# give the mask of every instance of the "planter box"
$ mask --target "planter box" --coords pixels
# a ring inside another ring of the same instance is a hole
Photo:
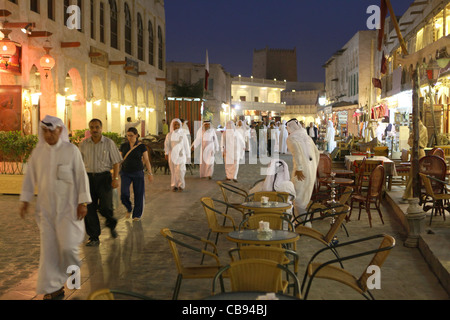
[[[23,181],[24,177],[24,175],[0,175],[0,194],[20,195],[22,188]]]

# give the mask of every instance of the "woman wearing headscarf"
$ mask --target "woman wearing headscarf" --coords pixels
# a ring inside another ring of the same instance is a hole
[[[220,151],[218,140],[215,129],[211,127],[211,121],[204,121],[202,127],[198,131],[195,139],[193,143],[194,149],[199,149],[199,159],[195,162],[200,164],[200,178],[208,177],[211,180],[214,172],[215,153]]]
[[[287,151],[287,146],[286,141],[288,137],[288,132],[286,128],[286,120],[283,120],[280,126],[279,145],[279,152],[282,154],[286,154],[288,150]]]
[[[330,153],[332,153],[336,146],[335,137],[335,129],[332,121],[330,120],[328,120],[327,125],[327,129],[326,136],[325,140],[327,141],[328,150],[326,150]]]
[[[235,125],[233,121],[229,121],[226,125],[226,130],[222,135],[221,142],[224,160],[225,160],[225,164],[226,180],[232,180],[237,183],[237,178],[239,169],[239,165],[240,161],[244,158],[245,154],[245,143],[244,139],[240,133],[236,131]]]
[[[164,146],[165,148],[165,157],[168,162],[171,173],[171,187],[174,192],[179,191],[183,191],[185,188],[185,182],[186,164],[190,162],[191,155],[190,150],[190,144],[186,135],[182,127],[182,122],[178,119],[173,119],[170,126],[170,131],[166,137]]]
[[[85,225],[83,220],[87,213],[87,204],[91,202],[89,183],[81,153],[77,147],[69,142],[68,132],[61,119],[47,115],[39,125],[39,141],[29,160],[20,198],[22,204],[20,212],[22,219],[28,211],[29,203],[34,199],[35,187],[38,191],[36,203],[36,220],[40,230],[41,248],[37,286],[37,294],[44,294],[44,300],[61,299],[64,295],[64,286],[68,279],[69,268],[80,267],[79,247],[85,236]]]
[[[287,146],[289,151],[293,157],[293,168],[291,181],[293,182],[296,191],[295,208],[297,213],[300,214],[306,213],[308,204],[310,201],[314,186],[317,174],[317,170],[320,158],[320,154],[312,139],[308,135],[305,129],[300,125],[296,119],[292,119],[287,124],[287,129],[289,133],[289,136],[287,140]]]

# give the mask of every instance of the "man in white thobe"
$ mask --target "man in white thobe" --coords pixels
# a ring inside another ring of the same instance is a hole
[[[190,144],[186,135],[182,127],[182,122],[178,119],[173,119],[170,126],[170,131],[166,137],[164,146],[165,148],[165,157],[168,162],[171,173],[171,187],[174,192],[178,191],[182,192],[185,188],[185,182],[186,164],[190,162],[191,155],[190,150]]]
[[[284,154],[286,154],[288,150],[287,151],[287,146],[286,141],[288,137],[288,132],[286,128],[286,120],[283,120],[280,126],[279,146],[279,153]]]
[[[289,133],[289,136],[287,140],[287,146],[289,151],[293,157],[293,167],[291,180],[294,185],[296,193],[296,197],[294,205],[297,214],[302,214],[307,212],[307,206],[310,201],[316,179],[318,166],[320,157],[320,153],[313,141],[308,135],[305,129],[300,125],[296,119],[292,119],[287,124],[287,129]]]
[[[195,162],[200,164],[200,178],[208,177],[211,180],[214,172],[215,153],[220,151],[218,140],[215,129],[211,128],[211,124],[209,121],[205,121],[202,125],[202,127],[198,130],[197,135],[193,143],[193,148],[195,149],[199,148],[199,159]]]
[[[226,180],[232,180],[237,183],[237,178],[238,174],[240,161],[245,157],[245,143],[244,139],[240,133],[236,130],[235,125],[233,121],[229,121],[226,125],[226,131],[222,135],[221,144],[222,146],[223,156],[225,160],[225,164]]]
[[[68,274],[80,267],[79,246],[85,237],[85,226],[83,220],[87,213],[87,204],[91,202],[89,183],[81,153],[77,147],[69,142],[68,133],[61,119],[50,116],[46,116],[40,124],[39,131],[39,143],[33,151],[28,164],[20,198],[22,205],[19,213],[23,219],[28,211],[30,203],[34,197],[36,187],[38,191],[36,206],[36,220],[40,230],[41,250],[37,286],[37,294],[44,294],[44,300],[59,299],[64,296],[64,285],[68,279]]]
[[[326,136],[325,140],[327,141],[328,151],[330,153],[332,153],[336,146],[335,137],[335,129],[332,121],[328,119]]]
[[[249,148],[249,144],[250,132],[245,122],[241,120],[238,120],[237,122],[236,129],[242,136],[244,139],[245,143],[245,147],[248,152]]]

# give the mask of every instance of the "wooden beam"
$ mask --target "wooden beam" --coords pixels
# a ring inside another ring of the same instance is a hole
[[[61,42],[61,48],[73,48],[80,47],[81,45],[81,43],[79,42]]]
[[[98,52],[90,52],[89,55],[89,57],[93,58],[91,57],[97,57],[102,56],[102,53]]]
[[[53,34],[51,32],[43,31],[32,31],[31,34],[28,35],[28,37],[33,37],[31,38],[40,37],[49,37]]]
[[[128,71],[136,69],[133,67],[135,66],[126,66],[125,65],[124,70]]]
[[[139,72],[139,75],[147,75],[147,72]]]
[[[397,34],[402,51],[404,55],[408,55],[408,53],[405,42],[402,36],[401,32],[399,28],[397,19],[390,0],[385,0],[385,2],[389,11],[391,18],[392,21]]]
[[[11,12],[7,10],[1,9],[0,12],[0,17],[7,17],[11,15]]]
[[[125,65],[126,63],[126,61],[109,61],[109,65]]]
[[[422,14],[423,12],[423,10],[419,10],[417,11],[411,11],[410,15],[411,13],[411,15],[416,14]]]
[[[164,81],[164,82],[168,79],[164,78],[156,78],[156,81]]]
[[[23,28],[30,24],[33,29],[34,27],[35,29],[36,25],[35,23],[27,22],[6,22],[4,23],[3,24],[3,28]]]
[[[421,2],[416,2],[411,4],[410,7],[424,5],[428,4],[428,1],[423,1]]]

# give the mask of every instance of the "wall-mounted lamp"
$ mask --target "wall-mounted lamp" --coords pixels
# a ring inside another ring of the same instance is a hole
[[[33,23],[28,23],[27,25],[22,28],[21,29],[22,32],[26,34],[31,35],[33,26]]]

